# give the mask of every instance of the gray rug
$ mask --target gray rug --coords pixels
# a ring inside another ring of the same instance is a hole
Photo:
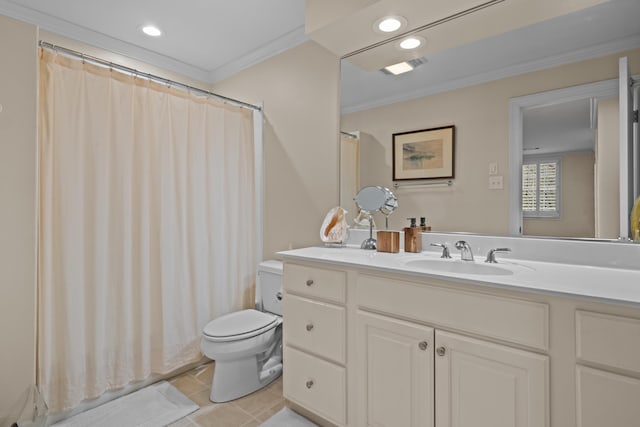
[[[258,426],[261,427],[318,427],[317,425],[286,407]]]
[[[51,427],[159,427],[168,425],[199,409],[197,405],[165,380],[137,391],[66,419],[55,424]]]

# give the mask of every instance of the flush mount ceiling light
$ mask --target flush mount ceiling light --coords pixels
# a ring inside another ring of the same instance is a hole
[[[379,19],[374,23],[374,31],[382,33],[390,33],[395,32],[406,27],[407,21],[404,17],[400,16],[386,16]]]
[[[162,35],[162,31],[158,28],[152,25],[146,25],[141,28],[142,32],[149,36],[156,37],[160,36]]]
[[[422,65],[427,63],[427,60],[425,57],[415,58],[385,67],[379,70],[384,74],[389,75],[397,75],[405,73],[413,70]]]
[[[427,40],[422,37],[418,36],[410,36],[400,41],[398,46],[402,49],[407,50],[415,49],[425,44]]]
[[[407,62],[401,62],[399,63],[384,67],[384,70],[394,75],[399,75],[413,70],[414,68],[412,65]]]

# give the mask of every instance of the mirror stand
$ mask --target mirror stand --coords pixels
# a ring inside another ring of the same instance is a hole
[[[377,242],[375,238],[373,238],[373,218],[372,214],[368,211],[369,229],[369,238],[363,241],[361,245],[361,249],[372,250],[377,250],[377,245],[376,247]]]

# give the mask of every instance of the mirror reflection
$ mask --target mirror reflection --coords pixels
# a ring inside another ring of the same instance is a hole
[[[393,188],[391,142],[393,133],[452,125],[456,126],[455,156],[456,176],[452,185],[431,185],[399,186],[395,191],[400,203],[398,214],[390,220],[390,228],[399,229],[404,225],[403,218],[426,216],[434,231],[460,231],[503,235],[512,234],[510,194],[515,193],[520,207],[523,185],[521,170],[512,170],[509,103],[515,98],[618,78],[618,57],[627,56],[631,75],[640,74],[640,2],[621,0],[602,4],[440,50],[434,45],[452,22],[420,32],[431,51],[415,53],[419,63],[413,71],[396,76],[381,72],[377,66],[388,58],[397,59],[396,41],[343,59],[341,66],[341,130],[356,136],[352,145],[341,144],[341,202],[348,203],[358,186],[379,185]],[[562,185],[555,191],[557,214],[547,215],[540,208],[540,193],[535,196],[537,213],[518,211],[519,232],[529,235],[616,238],[619,213],[616,182],[619,168],[610,162],[617,154],[617,133],[615,126],[618,116],[617,96],[599,98],[586,94],[580,99],[555,100],[522,109],[523,137],[518,162],[527,165],[546,156],[562,159],[555,170]],[[547,196],[543,195],[546,210],[552,205]],[[541,162],[537,161],[536,181],[542,176],[539,171]],[[345,160],[346,147],[356,145]],[[550,177],[550,164],[541,168]],[[529,165],[528,181],[534,176]],[[533,209],[530,196],[526,209]],[[601,157],[607,160],[606,167],[600,164]],[[413,184],[431,184],[425,180]]]

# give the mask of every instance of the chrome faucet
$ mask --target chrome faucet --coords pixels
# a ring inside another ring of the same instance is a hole
[[[440,243],[432,243],[429,245],[439,247],[443,248],[442,249],[442,253],[441,258],[449,259],[451,258],[449,249],[446,244]]]
[[[497,248],[489,250],[489,251],[485,260],[486,263],[497,263],[496,259],[495,258],[495,253],[498,252],[509,252],[512,250],[509,248]]]
[[[474,261],[473,252],[472,254],[471,246],[465,241],[460,240],[455,243],[455,247],[461,251],[461,260],[466,261]]]

